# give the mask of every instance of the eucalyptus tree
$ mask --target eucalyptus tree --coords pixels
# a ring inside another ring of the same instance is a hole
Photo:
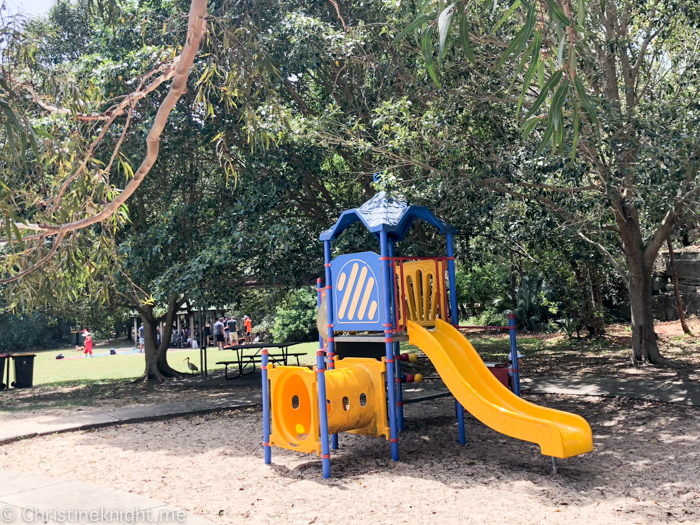
[[[186,90],[187,80],[206,28],[207,0],[192,0],[186,27],[176,32],[185,40],[178,55],[175,44],[149,50],[152,67],[145,71],[129,71],[131,78],[118,77],[123,93],[111,93],[93,81],[92,70],[76,71],[65,52],[59,52],[53,57],[59,62],[46,64],[39,50],[44,37],[19,20],[4,18],[0,23],[4,44],[0,52],[0,94],[4,127],[0,127],[3,142],[8,146],[2,150],[3,192],[0,198],[4,229],[1,283],[13,282],[36,270],[55,255],[60,245],[79,231],[107,221],[110,228],[116,224],[125,203],[149,172],[158,156],[159,142],[170,113]],[[138,158],[124,163],[119,150],[122,140],[112,144],[105,163],[99,158],[105,151],[103,139],[116,128],[115,121],[120,120],[122,136],[126,134],[139,102],[150,97],[165,83],[173,80],[170,89],[158,104],[146,138],[146,146],[137,169],[130,167]],[[118,165],[128,172],[128,181],[122,189],[110,182],[110,173]],[[119,18],[119,10],[110,9],[109,22]],[[93,2],[101,6],[116,7],[115,2]],[[84,39],[77,48],[90,45]]]
[[[700,67],[700,7],[695,3],[661,0],[634,2],[627,0],[586,1],[554,0],[533,2],[518,0],[509,5],[466,0],[447,5],[441,2],[420,2],[414,19],[403,31],[418,39],[426,68],[436,85],[443,83],[444,72],[457,65],[468,71],[484,61],[491,71],[510,66],[502,76],[502,97],[515,111],[512,118],[522,131],[522,142],[501,153],[505,162],[483,171],[476,182],[492,190],[541,203],[559,217],[561,223],[600,252],[615,269],[629,289],[632,320],[634,362],[666,363],[657,346],[652,309],[652,267],[657,254],[674,227],[696,213],[700,189],[699,168],[700,148],[697,75]]]

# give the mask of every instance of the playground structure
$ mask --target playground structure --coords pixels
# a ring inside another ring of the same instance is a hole
[[[262,356],[263,395],[264,458],[266,464],[271,463],[271,446],[321,455],[324,479],[330,477],[330,449],[338,449],[338,432],[348,432],[387,439],[390,443],[393,461],[399,461],[398,435],[403,429],[403,401],[401,363],[401,341],[407,341],[424,352],[455,399],[460,444],[466,443],[464,410],[500,433],[540,445],[542,454],[557,458],[572,457],[592,450],[592,434],[588,423],[579,416],[529,403],[519,397],[519,375],[516,358],[512,367],[513,392],[496,378],[458,328],[453,239],[456,229],[433,215],[426,207],[411,205],[380,192],[359,208],[343,212],[334,226],[319,236],[324,245],[326,287],[318,286],[320,345],[315,368],[284,366],[272,367],[265,349]],[[433,226],[446,238],[446,257],[397,257],[396,248],[417,218]],[[380,253],[368,252],[343,254],[331,259],[331,244],[346,228],[359,221],[380,240]],[[517,356],[514,318],[511,314],[509,328],[511,354]]]

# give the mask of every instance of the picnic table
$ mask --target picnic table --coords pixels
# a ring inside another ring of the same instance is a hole
[[[288,351],[290,347],[300,344],[299,342],[285,342],[281,343],[260,343],[242,344],[230,346],[226,346],[222,349],[235,352],[235,358],[231,360],[217,362],[216,364],[221,364],[225,366],[225,378],[229,380],[246,375],[253,374],[256,370],[256,364],[263,362],[261,352],[263,348],[272,349],[279,349],[280,351],[276,353],[269,352],[269,361],[276,364],[282,364],[287,367],[290,358],[295,358],[297,367],[299,364],[299,357],[306,354],[306,352],[300,352],[296,353]],[[228,371],[228,366],[236,366],[238,369],[238,374],[229,378]]]

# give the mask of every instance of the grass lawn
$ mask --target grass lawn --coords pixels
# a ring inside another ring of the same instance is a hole
[[[67,358],[83,355],[71,347],[57,350],[36,352],[34,368],[34,386],[55,384],[65,386],[71,383],[138,378],[144,371],[144,354],[118,354],[130,350],[127,348],[117,349],[118,355],[87,358],[57,360],[56,356],[61,353]],[[188,357],[199,368],[200,360],[199,350],[183,349],[170,349],[168,353],[168,361],[173,368],[184,373],[188,373],[187,363],[183,361]],[[233,353],[209,347],[207,352],[208,358],[208,367],[209,371],[223,369],[223,365],[215,365],[217,361],[233,360]],[[300,358],[301,364],[314,364],[318,343],[312,342],[295,346],[289,351],[298,352],[306,352],[307,355]],[[100,346],[94,349],[95,354],[108,353],[110,347]]]
[[[243,380],[222,381],[222,366],[215,363],[233,359],[233,352],[208,349],[209,370],[217,372],[208,380],[202,380],[197,373],[178,381],[169,381],[163,384],[133,383],[132,379],[139,377],[144,370],[144,357],[141,353],[89,358],[55,360],[59,351],[69,358],[81,355],[72,348],[58,350],[37,352],[34,380],[35,388],[0,392],[0,421],[7,413],[79,406],[107,406],[116,407],[136,403],[152,404],[229,395],[234,391],[241,394],[259,390],[260,386]],[[655,324],[662,353],[673,361],[674,367],[633,367],[630,361],[631,338],[628,326],[609,324],[605,338],[593,340],[568,338],[563,334],[546,334],[518,333],[518,348],[525,356],[521,372],[524,377],[604,377],[653,380],[700,381],[700,349],[698,338],[684,335],[677,321]],[[486,363],[504,361],[509,351],[509,334],[487,333],[468,334],[469,339]],[[189,357],[199,367],[199,350],[171,349],[167,359],[175,369],[187,374],[185,358]],[[315,365],[318,342],[309,342],[294,346],[289,351],[305,353],[300,360],[301,365]],[[406,373],[420,372],[424,375],[432,375],[430,362],[422,361],[415,365],[408,363],[401,364]],[[110,346],[120,347],[113,341],[96,346],[95,354],[108,353]],[[700,319],[691,319],[691,330],[700,334]],[[404,342],[402,352],[420,351]],[[121,352],[130,351],[121,342]]]

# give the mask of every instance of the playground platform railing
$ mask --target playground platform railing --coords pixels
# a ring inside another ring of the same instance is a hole
[[[448,257],[390,257],[389,260],[392,273],[393,291],[393,303],[396,307],[395,309],[393,333],[407,330],[407,320],[412,320],[424,326],[435,319],[429,319],[433,314],[438,318],[446,320],[448,311],[447,278]],[[434,282],[416,283],[416,275],[408,275],[408,271],[405,267],[406,264],[431,260],[434,264]],[[428,320],[418,318],[420,292],[424,292],[430,291],[430,300],[423,299],[423,313]],[[407,277],[412,277],[412,298],[413,310],[411,307],[406,293],[409,288]],[[430,287],[430,290],[423,289],[418,290],[418,286],[423,287],[424,284]],[[428,304],[431,308],[426,311]]]

